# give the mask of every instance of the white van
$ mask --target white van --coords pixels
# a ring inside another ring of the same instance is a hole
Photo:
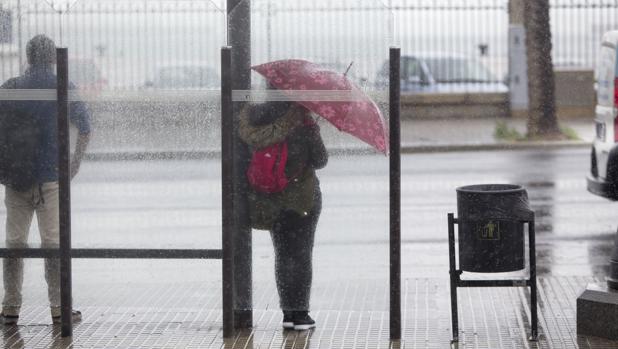
[[[618,40],[618,31],[609,31],[603,37],[596,73],[597,85],[597,103],[595,117],[596,136],[593,144],[591,156],[591,172],[587,179],[587,188],[592,193],[613,200],[618,200],[618,90],[618,62],[617,58]]]

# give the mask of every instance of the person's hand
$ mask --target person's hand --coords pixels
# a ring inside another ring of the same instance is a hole
[[[72,160],[70,164],[70,178],[72,179],[76,176],[79,171],[80,165],[80,161],[78,161]]]

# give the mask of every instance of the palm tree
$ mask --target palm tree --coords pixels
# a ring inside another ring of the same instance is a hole
[[[550,27],[549,0],[524,0],[524,22],[526,37],[528,77],[529,111],[527,126],[528,138],[560,138],[561,134],[558,124],[555,109],[555,85],[551,53],[552,49],[552,40]]]

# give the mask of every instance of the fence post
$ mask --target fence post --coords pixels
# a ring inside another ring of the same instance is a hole
[[[72,336],[72,288],[71,265],[71,223],[70,168],[69,124],[68,119],[69,108],[68,99],[68,52],[67,48],[58,48],[56,52],[57,58],[57,105],[58,113],[57,117],[58,139],[58,163],[59,197],[59,238],[60,258],[61,322],[61,337]]]
[[[511,116],[527,117],[528,105],[529,105],[527,67],[524,20],[524,0],[509,0],[509,5],[508,9],[509,13],[508,50],[508,71],[509,76],[508,80],[509,88],[509,106]]]

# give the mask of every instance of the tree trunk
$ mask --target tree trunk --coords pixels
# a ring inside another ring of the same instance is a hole
[[[550,26],[549,5],[549,0],[525,0],[524,7],[525,14],[524,23],[526,35],[528,77],[529,111],[527,126],[528,138],[557,138],[561,137],[555,111],[555,85],[551,53],[552,49],[552,42]]]

